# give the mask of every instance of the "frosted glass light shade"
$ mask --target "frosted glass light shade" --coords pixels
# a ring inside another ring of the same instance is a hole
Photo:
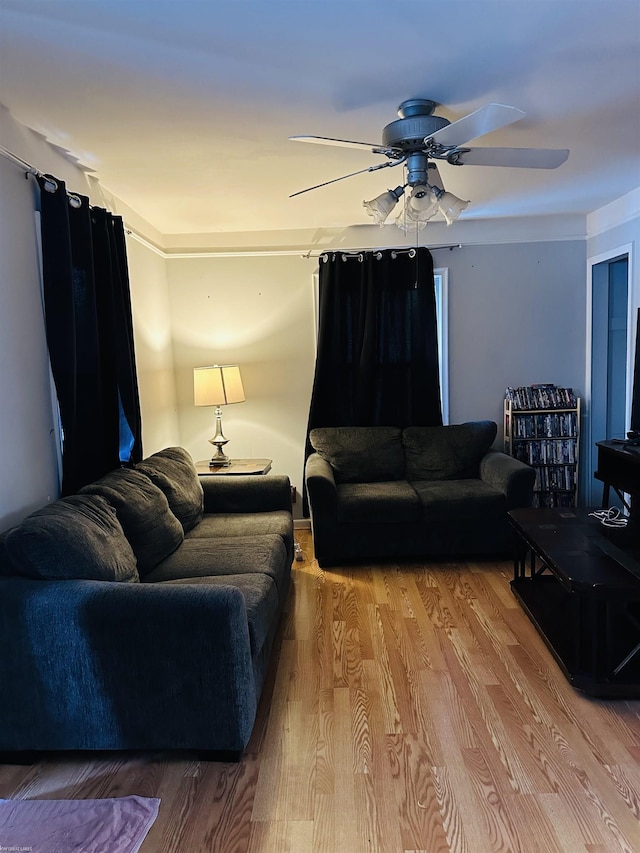
[[[369,201],[363,201],[363,205],[368,214],[373,217],[376,224],[382,226],[404,192],[404,187],[398,187],[394,190],[390,190]]]
[[[469,205],[470,201],[466,200],[462,200],[453,194],[448,192],[444,192],[439,196],[438,203],[438,209],[445,219],[448,226],[452,224]]]
[[[438,211],[438,197],[430,186],[426,185],[418,185],[413,187],[411,194],[407,200],[406,205],[410,218],[420,221],[426,221],[434,216]]]
[[[199,406],[218,406],[245,401],[245,398],[239,365],[216,365],[209,367],[194,368],[194,405]]]

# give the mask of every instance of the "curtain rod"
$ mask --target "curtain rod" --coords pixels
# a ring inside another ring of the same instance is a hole
[[[0,154],[18,166],[25,170],[25,179],[30,175],[39,178],[45,179],[44,188],[50,192],[55,192],[58,188],[58,184],[54,178],[42,172],[3,146],[0,146]],[[66,189],[70,204],[75,207],[81,207],[81,201],[78,194]]]
[[[3,146],[0,146],[0,154],[15,164],[26,170],[27,173],[37,177],[43,176],[42,173],[33,166],[25,161]]]
[[[403,248],[389,247],[358,250],[327,250],[315,252],[311,250],[301,256],[305,258],[315,257],[320,258],[325,258],[330,255],[341,256],[345,260],[352,258],[362,260],[365,253],[370,251],[379,261],[382,257],[382,251],[390,251],[393,259],[400,254],[408,254],[411,258],[415,257],[418,248],[425,248],[431,251],[436,251],[442,249],[447,249],[451,251],[458,248],[462,248],[462,244],[452,244],[432,247],[418,247]]]

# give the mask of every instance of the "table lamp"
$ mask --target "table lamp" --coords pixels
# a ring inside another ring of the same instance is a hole
[[[229,457],[224,453],[222,448],[228,443],[228,439],[224,436],[222,428],[222,410],[220,406],[245,401],[244,392],[240,372],[238,365],[215,365],[207,367],[194,368],[194,405],[199,406],[216,406],[216,428],[215,435],[208,441],[215,446],[215,451],[209,463],[210,467],[220,467],[229,465],[230,461]]]

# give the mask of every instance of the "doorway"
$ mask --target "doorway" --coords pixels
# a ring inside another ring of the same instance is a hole
[[[599,506],[602,499],[602,483],[591,476],[597,467],[597,441],[614,438],[623,439],[626,435],[628,422],[629,356],[629,253],[623,253],[595,262],[591,267],[591,318],[590,453],[585,454],[589,461],[590,468],[586,482],[585,502],[591,506]],[[612,491],[611,504],[622,508],[622,503]]]

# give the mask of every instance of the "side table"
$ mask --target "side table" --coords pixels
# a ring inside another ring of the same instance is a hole
[[[211,467],[207,460],[195,462],[198,475],[265,475],[271,470],[272,460],[259,458],[257,459],[239,458],[230,460],[230,464],[226,466]]]

